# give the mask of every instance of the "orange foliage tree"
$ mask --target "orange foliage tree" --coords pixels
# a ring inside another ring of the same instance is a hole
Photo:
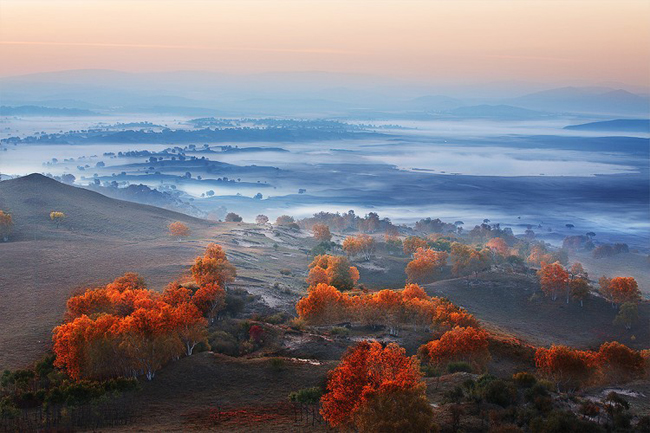
[[[403,396],[399,398],[386,398],[382,400],[387,406],[382,410],[388,413],[400,413],[401,419],[391,421],[400,424],[400,431],[429,431],[432,423],[431,409],[423,409],[429,414],[427,428],[421,430],[422,419],[418,417],[409,418],[405,415],[410,411],[404,405],[412,404],[413,399],[404,398],[404,393],[414,393],[418,402],[425,398],[425,389],[416,357],[406,357],[405,350],[393,343],[385,347],[377,342],[364,341],[349,349],[344,356],[337,368],[330,372],[325,393],[321,399],[321,415],[331,426],[362,431],[378,431],[376,421],[380,421],[384,417],[373,420],[372,413],[376,413],[378,401],[383,396]]]
[[[185,237],[189,236],[190,232],[189,228],[183,223],[179,221],[169,223],[168,227],[170,236],[178,238],[180,240]]]
[[[334,287],[325,283],[321,283],[311,288],[310,287],[308,296],[301,299],[297,302],[296,307],[299,317],[312,324],[317,325],[336,323],[345,319],[351,304],[350,298],[346,294],[342,293]]]
[[[641,293],[638,287],[638,284],[634,278],[630,277],[617,277],[610,280],[604,277],[600,279],[601,287],[601,292],[613,305],[627,303],[625,302],[638,303],[641,299]]]
[[[491,239],[487,242],[486,247],[498,254],[502,256],[506,256],[509,252],[509,248],[507,244],[504,239],[499,237],[496,237]]]
[[[12,230],[13,226],[13,220],[10,214],[0,210],[0,238],[5,242],[9,241],[9,236]]]
[[[414,254],[414,259],[408,263],[405,271],[409,282],[421,282],[432,277],[434,274],[445,266],[448,255],[446,252],[441,252],[430,249],[418,248]]]
[[[235,280],[236,274],[236,268],[228,260],[221,246],[213,243],[208,245],[203,256],[197,257],[190,271],[194,279],[199,285],[204,286],[210,284],[216,284],[223,288],[227,288],[227,284]]]
[[[480,272],[489,268],[490,264],[489,251],[477,251],[469,246],[456,242],[451,245],[451,252],[450,257],[452,265],[452,273],[457,276],[468,275],[472,274],[476,275]]]
[[[314,239],[323,242],[329,242],[332,237],[329,227],[325,224],[318,223],[313,225],[312,230]]]
[[[553,345],[550,349],[540,348],[536,351],[535,358],[536,365],[539,370],[557,383],[557,389],[574,390],[584,385],[593,379],[596,371],[597,360],[593,352],[582,351],[563,346],[557,346]]]
[[[408,255],[412,255],[416,252],[418,248],[427,248],[428,244],[427,240],[419,237],[411,236],[403,240],[402,245],[403,243],[403,250],[404,254]]]
[[[153,378],[156,371],[169,361],[177,358],[183,353],[190,356],[197,344],[206,341],[206,318],[224,306],[225,292],[218,286],[212,285],[202,286],[195,290],[171,283],[162,295],[147,289],[145,283],[137,274],[128,273],[104,287],[89,290],[68,300],[64,323],[53,330],[53,349],[56,356],[55,365],[66,370],[73,379],[104,378],[144,374],[149,379]]]
[[[322,255],[317,255],[309,266],[310,270],[307,279],[308,284],[311,286],[321,283],[325,283],[333,286],[340,290],[348,290],[352,289],[359,279],[359,274],[357,268],[350,266],[350,262],[347,258],[342,256]]]
[[[548,264],[545,262],[541,262],[541,268],[537,273],[540,280],[541,289],[547,296],[551,296],[552,300],[556,300],[559,294],[566,293],[568,304],[570,293],[568,284],[569,282],[569,274],[559,262]]]
[[[350,236],[345,239],[342,245],[343,250],[350,256],[360,255],[366,260],[370,260],[371,257],[375,249],[375,242],[374,238],[369,235],[365,234],[361,234],[357,236]]]
[[[481,329],[473,327],[456,327],[451,330],[443,334],[438,340],[434,340],[420,347],[419,351],[429,363],[438,366],[443,366],[453,361],[463,361],[469,363],[476,371],[484,371],[490,358],[488,336],[487,332]]]

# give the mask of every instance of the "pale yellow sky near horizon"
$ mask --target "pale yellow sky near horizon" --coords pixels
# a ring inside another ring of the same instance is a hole
[[[650,86],[650,1],[638,0],[600,1],[534,1],[524,0],[392,1],[348,0],[310,1],[246,0],[242,1],[94,0],[74,1],[44,0],[0,0],[0,76],[57,70],[97,68],[130,71],[209,70],[227,72],[303,71],[308,70],[365,73],[427,81],[454,82],[513,80],[552,82],[572,80],[588,83],[614,81]]]

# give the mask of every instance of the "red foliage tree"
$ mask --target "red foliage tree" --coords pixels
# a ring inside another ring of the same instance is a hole
[[[488,335],[484,330],[472,327],[456,327],[451,330],[443,334],[440,339],[431,341],[420,348],[420,352],[433,365],[443,366],[453,361],[464,361],[469,363],[475,369],[482,372],[486,367],[487,363],[490,359]]]
[[[538,369],[543,373],[555,381],[559,389],[564,389],[571,390],[579,388],[594,378],[596,363],[595,355],[591,352],[577,350],[564,346],[557,346],[553,345],[550,349],[540,348],[536,351],[535,358],[535,362]]]
[[[177,221],[169,224],[168,228],[171,236],[179,238],[179,240],[185,237],[189,237],[190,232],[189,228],[183,222]]]
[[[327,385],[327,391],[321,400],[322,405],[321,412],[324,418],[332,427],[351,428],[359,428],[357,416],[378,396],[393,392],[397,389],[406,391],[413,390],[424,396],[424,386],[419,368],[419,363],[416,357],[406,357],[404,349],[392,343],[384,347],[378,342],[363,341],[350,349],[344,356],[337,368],[330,372]]]
[[[566,293],[568,304],[570,293],[568,285],[569,281],[569,274],[559,262],[548,264],[542,261],[541,268],[537,273],[540,279],[541,290],[548,296],[551,296],[552,300],[556,300],[558,295],[562,293]]]
[[[597,363],[605,379],[613,383],[618,383],[640,377],[642,376],[645,370],[645,361],[641,353],[630,348],[618,342],[609,342],[601,345],[596,356]]]

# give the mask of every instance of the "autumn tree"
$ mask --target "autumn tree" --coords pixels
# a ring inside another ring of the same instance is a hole
[[[504,257],[508,255],[509,251],[509,248],[507,244],[504,239],[499,237],[496,237],[491,239],[487,242],[486,247],[498,254]]]
[[[371,257],[375,249],[375,242],[374,238],[369,235],[365,234],[361,234],[357,236],[350,236],[345,239],[342,246],[343,250],[350,256],[360,255],[366,260],[370,260]]]
[[[452,265],[452,273],[457,276],[467,275],[468,276],[472,274],[476,275],[480,272],[485,270],[490,267],[489,251],[479,251],[469,246],[456,242],[451,245],[451,251],[450,258]]]
[[[419,352],[429,363],[439,366],[443,366],[453,361],[463,361],[468,363],[477,371],[484,371],[490,358],[488,336],[487,332],[481,329],[472,327],[456,327],[451,330],[444,333],[438,340],[434,340],[420,347]]]
[[[188,237],[190,233],[190,229],[183,223],[179,221],[176,221],[169,224],[168,228],[169,230],[170,236],[178,238],[180,241],[183,238]]]
[[[423,238],[412,236],[410,236],[402,241],[403,246],[403,250],[404,254],[411,256],[416,252],[418,248],[425,248],[428,246],[428,242]]]
[[[413,260],[408,263],[405,271],[409,282],[420,282],[431,278],[435,273],[440,271],[445,266],[448,255],[446,252],[441,252],[430,249],[418,248],[414,255]]]
[[[269,222],[269,218],[265,215],[261,214],[256,216],[256,223],[259,225],[265,225]]]
[[[541,289],[547,296],[551,296],[552,300],[556,300],[559,294],[566,293],[567,303],[569,302],[570,291],[569,290],[569,274],[559,262],[548,264],[542,261],[541,268],[537,273],[539,277]]]
[[[279,226],[283,226],[297,229],[299,227],[296,223],[294,218],[288,215],[281,215],[276,218],[276,225]]]
[[[233,282],[236,276],[236,268],[228,260],[221,246],[213,243],[207,246],[204,256],[197,257],[190,271],[194,279],[201,287],[210,284],[216,284],[223,288],[227,288],[227,284]]]
[[[50,220],[54,222],[55,223],[57,228],[59,227],[66,217],[65,213],[58,211],[54,211],[50,212]]]
[[[224,305],[225,294],[220,287],[208,286],[194,290],[172,283],[161,295],[148,289],[138,274],[128,273],[105,286],[89,290],[68,300],[64,323],[53,330],[53,349],[56,356],[55,365],[66,370],[73,379],[101,379],[120,376],[133,376],[143,374],[149,379],[153,378],[156,371],[169,361],[176,359],[184,353],[189,356],[198,344],[206,341],[206,317]]]
[[[329,242],[332,237],[330,230],[328,225],[318,223],[313,225],[312,230],[314,239],[318,241],[325,242]]]
[[[574,390],[584,385],[592,379],[595,372],[596,363],[596,359],[593,353],[586,351],[582,351],[563,346],[557,346],[553,345],[550,349],[540,348],[536,351],[535,358],[535,362],[538,369],[544,374],[553,380],[557,385],[558,389]]]
[[[617,304],[619,305],[627,302],[638,303],[641,298],[641,293],[638,287],[638,285],[635,279],[631,277],[616,277],[608,281],[608,283],[604,289],[604,294],[613,304]]]
[[[620,343],[614,341],[601,344],[596,359],[600,370],[606,380],[611,383],[619,383],[641,377],[644,373],[645,367],[645,362],[643,356],[638,352]]]
[[[312,286],[316,284],[323,283],[331,285],[341,290],[351,290],[359,279],[359,274],[357,268],[350,266],[350,262],[347,258],[342,256],[322,255],[317,255],[309,266],[310,270],[306,281]]]
[[[296,310],[300,318],[311,324],[318,325],[336,323],[343,320],[346,316],[350,303],[348,296],[342,293],[334,287],[325,283],[322,283],[310,288],[307,297],[300,299],[296,305]]]
[[[9,241],[9,236],[11,233],[13,226],[13,220],[11,214],[5,212],[0,209],[0,238],[5,242]]]
[[[433,424],[433,415],[429,406],[423,404],[422,398],[426,399],[424,386],[419,369],[419,363],[416,357],[406,357],[404,349],[392,343],[384,347],[378,342],[364,341],[349,349],[344,356],[337,368],[330,372],[325,393],[321,399],[321,415],[333,427],[352,429],[364,432],[383,431],[381,426],[399,426],[399,431],[429,431]],[[421,408],[424,412],[414,417],[406,416],[416,408]],[[381,416],[375,416],[378,411],[382,412]]]

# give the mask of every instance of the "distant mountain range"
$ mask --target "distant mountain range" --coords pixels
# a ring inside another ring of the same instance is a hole
[[[615,119],[617,120],[599,121],[576,125],[570,125],[563,128],[569,130],[590,131],[599,131],[622,132],[629,132],[650,133],[650,119]]]
[[[30,105],[25,105],[21,106],[0,106],[0,116],[62,116],[66,117],[87,116],[96,116],[100,114],[91,110],[71,108],[55,108]]]
[[[538,92],[511,99],[509,103],[522,107],[540,110],[558,112],[601,113],[609,113],[613,114],[624,113],[650,113],[650,96],[635,94],[624,90],[596,87],[566,87]]]
[[[83,109],[113,113],[146,113],[159,114],[241,116],[273,115],[301,117],[350,116],[361,113],[369,117],[390,118],[390,115],[421,117],[425,114],[447,112],[464,107],[482,107],[465,109],[471,116],[496,117],[499,111],[511,118],[534,117],[535,113],[526,112],[521,109],[553,113],[599,114],[638,117],[650,113],[650,99],[647,94],[630,92],[631,87],[611,82],[612,87],[563,87],[526,94],[524,89],[543,88],[539,83],[535,85],[518,84],[522,96],[512,97],[514,91],[504,83],[490,83],[470,86],[473,92],[466,86],[425,84],[370,75],[321,72],[282,72],[238,75],[204,71],[185,71],[146,73],[131,73],[107,70],[71,70],[0,78],[0,89],[4,105],[16,107],[25,105],[58,108]],[[462,110],[453,115],[461,116]]]

